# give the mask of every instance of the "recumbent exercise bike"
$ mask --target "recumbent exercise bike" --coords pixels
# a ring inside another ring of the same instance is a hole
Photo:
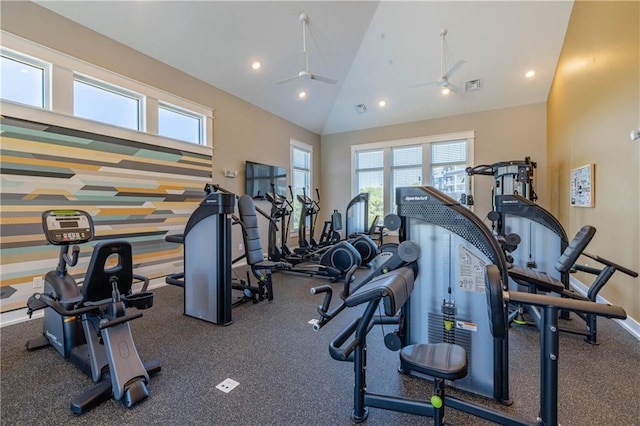
[[[129,321],[142,317],[142,313],[126,314],[126,308],[148,309],[153,306],[153,293],[147,292],[148,278],[133,273],[131,243],[120,239],[99,241],[94,247],[81,290],[74,278],[68,274],[67,267],[77,265],[80,250],[77,244],[87,243],[94,238],[94,226],[91,216],[86,212],[78,210],[49,211],[42,214],[43,229],[48,243],[60,246],[59,262],[56,270],[46,273],[43,293],[32,294],[27,303],[29,317],[36,310],[45,309],[42,335],[27,342],[27,350],[31,351],[51,345],[65,358],[69,360],[81,370],[91,376],[96,385],[73,399],[71,403],[72,413],[79,414],[112,397],[131,407],[147,398],[149,377],[162,369],[158,362],[143,364],[136,349],[131,332]],[[133,279],[144,281],[141,292],[132,294]],[[72,244],[72,253],[69,257],[69,248]]]

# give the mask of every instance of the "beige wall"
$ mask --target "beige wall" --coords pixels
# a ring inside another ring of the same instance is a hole
[[[473,165],[492,164],[500,161],[515,160],[523,160],[527,156],[538,163],[536,175],[535,189],[540,198],[539,202],[542,206],[547,207],[546,160],[546,103],[539,103],[529,105],[395,125],[350,132],[322,136],[322,187],[327,195],[322,201],[332,208],[338,208],[343,214],[351,197],[351,145],[465,131],[475,131],[474,158]],[[484,218],[491,208],[491,189],[494,180],[488,176],[474,176],[475,213]]]
[[[320,185],[320,136],[295,125],[242,100],[75,23],[31,2],[10,2],[2,1],[1,29],[45,46],[91,63],[135,80],[214,109],[214,132],[213,181],[238,194],[244,193],[244,163],[248,160],[289,168],[289,145],[291,137],[314,147],[314,187]],[[238,170],[238,177],[234,179],[222,177],[225,169]],[[238,255],[239,232],[234,228],[234,257]],[[266,226],[265,222],[260,228],[266,236]]]
[[[640,127],[640,2],[592,2],[578,1],[574,5],[548,103],[548,169],[551,192],[550,207],[566,228],[569,235],[574,235],[581,226],[588,224],[597,227],[597,233],[587,251],[619,263],[636,271],[640,271],[640,142],[630,142],[630,131]],[[640,281],[617,272],[600,294],[610,302],[623,306],[631,318],[640,319]],[[571,170],[589,163],[595,163],[595,208],[578,208],[569,205],[569,179]],[[579,280],[591,283],[592,276],[580,275]],[[591,266],[598,266],[596,262],[590,261]]]

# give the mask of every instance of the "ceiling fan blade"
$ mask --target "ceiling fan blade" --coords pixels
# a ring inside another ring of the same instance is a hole
[[[276,84],[281,84],[292,81],[296,79],[300,78],[299,75],[297,75],[295,76],[289,77],[276,82]]]
[[[447,79],[451,77],[466,61],[462,60],[460,60],[450,68],[442,77],[443,79]]]
[[[453,92],[455,93],[459,93],[461,90],[460,88],[453,84],[447,81],[444,87],[448,88],[449,89]]]
[[[330,84],[336,84],[337,82],[337,80],[332,79],[325,77],[324,77],[317,75],[311,74],[310,77],[310,79],[319,81]]]
[[[439,82],[435,81],[431,81],[431,82],[420,83],[412,85],[411,87],[421,87],[426,86],[435,85]]]

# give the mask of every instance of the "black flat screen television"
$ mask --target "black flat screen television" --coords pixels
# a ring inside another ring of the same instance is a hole
[[[285,168],[274,166],[248,161],[246,161],[245,174],[245,190],[246,194],[258,199],[264,198],[266,193],[273,191],[272,184],[274,185],[276,193],[286,198],[287,179]]]

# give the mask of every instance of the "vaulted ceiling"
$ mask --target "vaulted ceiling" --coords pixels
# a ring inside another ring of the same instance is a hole
[[[36,1],[40,5],[300,126],[319,134],[328,134],[546,101],[564,38],[572,6],[572,1],[378,1]],[[444,96],[436,85],[420,85],[441,78],[441,29],[446,29],[444,72],[460,59],[466,61],[449,80],[461,91]],[[301,69],[299,52],[303,49],[303,25],[299,18],[301,13],[307,13],[308,23],[305,31],[309,70],[315,74],[337,80],[336,84],[301,78],[280,85],[275,82],[297,74]],[[466,82],[480,80],[481,90],[465,91]],[[524,73],[531,69],[536,71],[534,78],[525,78]],[[254,60],[262,62],[259,71],[251,68]],[[366,112],[357,111],[356,105],[366,105]],[[303,89],[307,95],[303,100],[297,96]],[[379,107],[379,100],[386,100],[386,106]]]

